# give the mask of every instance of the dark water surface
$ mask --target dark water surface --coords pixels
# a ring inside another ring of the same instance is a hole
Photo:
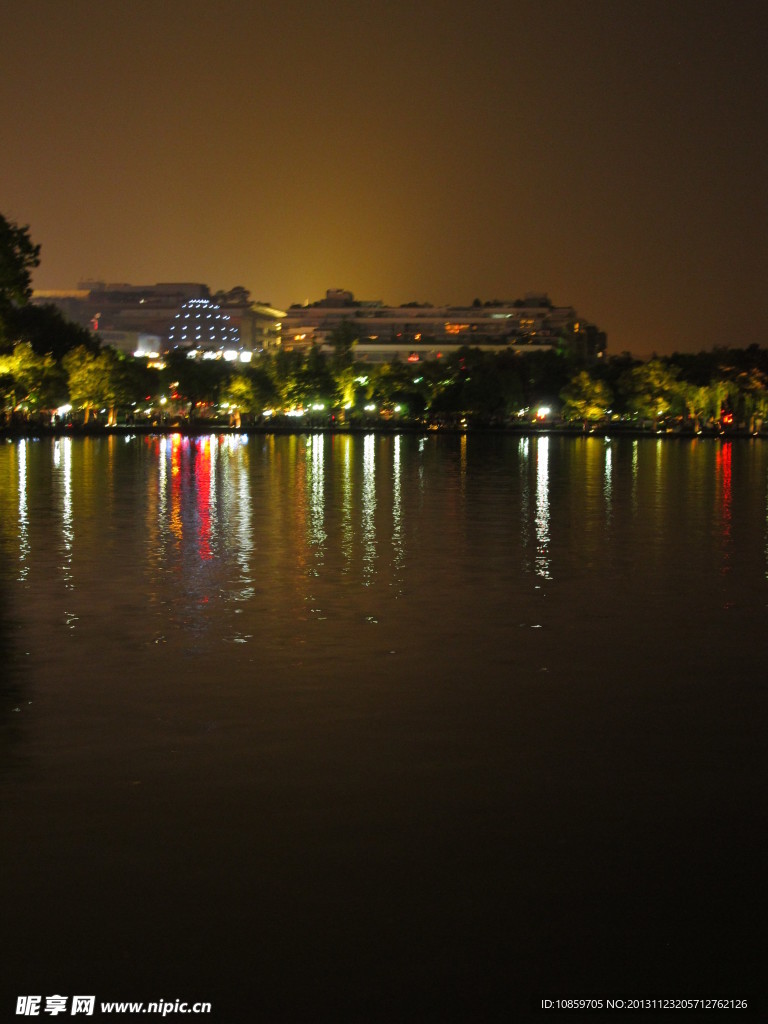
[[[765,443],[460,436],[337,436],[51,439],[0,444],[0,662],[2,666],[3,1020],[11,1018],[18,994],[95,994],[99,1000],[211,1000],[213,1021],[480,1021],[535,1017],[536,1000],[577,995],[739,997],[762,994],[764,967],[765,710],[768,583],[768,447]]]

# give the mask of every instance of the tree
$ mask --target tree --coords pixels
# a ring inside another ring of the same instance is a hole
[[[335,374],[339,374],[352,365],[354,360],[353,349],[359,340],[359,332],[353,323],[348,320],[344,320],[328,333],[328,343],[333,346],[332,370]]]
[[[642,418],[651,420],[655,431],[659,419],[669,414],[674,404],[680,397],[676,379],[679,373],[678,367],[668,366],[659,359],[653,359],[628,371],[621,379],[620,386],[627,397],[627,405],[630,412]]]
[[[6,408],[14,410],[21,406],[25,414],[41,409],[51,408],[57,405],[65,390],[58,367],[50,355],[38,356],[29,343],[17,343],[10,354],[0,355],[0,387]]]
[[[738,373],[733,380],[733,388],[730,397],[735,406],[736,418],[742,422],[748,422],[750,431],[755,432],[757,421],[764,420],[768,411],[768,376],[756,367]]]
[[[299,381],[303,365],[303,357],[301,353],[294,350],[290,351],[280,348],[267,364],[268,372],[273,382],[278,403],[281,408],[288,407],[295,404],[302,404],[296,399],[300,389]]]
[[[40,264],[40,246],[34,244],[31,240],[28,227],[22,227],[0,215],[0,341],[7,340],[8,334],[7,318],[14,305],[22,305],[27,302],[31,295],[32,270]]]
[[[452,384],[447,386],[435,399],[432,407],[437,411],[443,410],[458,413],[471,413],[487,421],[499,422],[514,408],[520,408],[522,389],[516,356],[505,353],[483,352],[480,348],[464,346],[446,361],[446,366],[452,370]]]
[[[354,398],[372,401],[386,408],[400,407],[399,411],[414,416],[422,415],[425,409],[426,403],[423,392],[413,380],[418,373],[412,364],[395,359],[388,363],[368,365],[359,363],[354,371],[353,383],[366,382],[364,394],[354,388]]]
[[[684,403],[687,413],[693,424],[694,430],[698,432],[700,425],[700,419],[705,416],[711,401],[711,390],[709,386],[682,381],[678,383],[679,393]]]
[[[585,431],[588,422],[598,421],[603,418],[611,405],[613,396],[610,387],[604,382],[594,378],[586,371],[582,371],[575,375],[560,395],[563,402],[563,417],[567,420],[582,420]]]
[[[228,291],[221,290],[216,292],[213,297],[213,301],[222,306],[245,306],[250,304],[251,300],[250,295],[250,291],[241,285],[237,285]]]
[[[20,227],[15,223],[8,220],[0,214],[0,301],[24,304],[31,297],[31,273],[39,264],[40,246],[33,243],[30,238],[28,226]]]
[[[334,405],[336,401],[336,384],[327,358],[317,345],[313,345],[307,354],[306,360],[302,374],[303,389],[304,393],[302,404],[327,404]]]
[[[38,355],[49,354],[59,360],[69,351],[81,346],[94,351],[99,350],[99,343],[87,329],[66,319],[56,307],[51,304],[39,306],[30,304],[18,308],[12,307],[8,315],[9,332],[16,341],[28,341]]]
[[[258,397],[252,381],[246,376],[238,373],[231,376],[223,387],[221,396],[231,409],[230,418],[232,425],[239,429],[242,424],[241,413],[251,414],[257,411],[259,406]]]
[[[273,384],[267,374],[255,369],[244,372],[237,372],[232,375],[223,386],[221,397],[227,402],[231,409],[231,421],[235,427],[240,428],[242,424],[242,414],[253,415],[261,412],[274,401],[276,394]]]
[[[116,352],[108,347],[95,353],[82,346],[66,354],[62,363],[68,375],[70,400],[73,405],[84,410],[84,423],[88,424],[92,410],[103,405],[109,408],[109,424],[113,425],[116,420],[116,407],[126,401],[129,392],[127,375]]]
[[[188,402],[188,418],[191,422],[195,417],[195,409],[199,406],[217,403],[220,391],[229,373],[227,364],[219,360],[199,361],[188,357],[185,352],[171,352],[167,359],[167,365],[164,374],[167,380],[175,385],[175,391],[184,401]]]
[[[707,414],[716,424],[720,422],[724,407],[730,404],[731,397],[736,389],[734,383],[729,379],[720,375],[713,378],[710,382],[708,389],[708,405]]]
[[[565,359],[554,351],[545,350],[540,352],[533,352],[520,356],[520,374],[523,391],[523,404],[531,408],[541,404],[548,404],[569,384],[573,377],[575,368]]]

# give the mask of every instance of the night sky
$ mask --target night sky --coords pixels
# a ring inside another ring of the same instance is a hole
[[[357,298],[458,304],[543,290],[608,331],[609,352],[641,355],[768,343],[766,320],[768,118],[766,5],[756,0],[385,0],[265,0],[93,2],[89,0],[26,0],[5,6],[0,67],[0,213],[29,227],[43,251],[36,288],[74,287],[82,277],[128,282],[203,281],[215,289],[240,285],[280,307],[321,297],[328,287],[352,289]]]

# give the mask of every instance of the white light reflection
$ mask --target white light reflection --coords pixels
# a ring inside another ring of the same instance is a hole
[[[66,437],[61,439],[61,466],[63,486],[62,491],[62,530],[64,562],[62,566],[63,575],[67,589],[73,589],[72,561],[74,537],[72,503],[72,438]]]
[[[243,600],[253,596],[253,582],[250,569],[253,548],[252,529],[252,507],[251,502],[250,479],[247,468],[240,464],[237,488],[238,498],[237,506],[238,526],[238,554],[241,572],[241,582],[243,586],[240,596]]]
[[[424,465],[423,458],[420,457],[418,467],[418,483],[420,499],[423,499],[425,486]],[[419,440],[418,449],[419,455],[422,456],[425,450],[426,442],[426,438],[422,438]]]
[[[155,449],[157,453],[156,466],[157,474],[155,487],[152,486],[152,482],[148,480],[146,508],[146,522],[147,552],[150,563],[156,566],[164,555],[165,541],[165,520],[167,512],[168,491],[167,476],[167,465],[171,449],[170,437],[157,439]]]
[[[638,439],[633,440],[632,457],[632,490],[631,494],[632,508],[633,515],[637,513],[638,507]]]
[[[536,548],[535,571],[537,575],[545,579],[551,579],[549,552],[550,533],[548,483],[548,455],[549,437],[538,437],[536,443],[537,472],[535,525],[536,529]]]
[[[212,504],[215,505],[216,501],[217,485],[216,476],[217,478],[217,466],[219,455],[219,447],[220,439],[212,435],[209,440],[210,452],[210,459],[209,457],[210,469],[209,496]]]
[[[18,508],[19,530],[19,581],[26,579],[29,570],[27,563],[30,548],[29,539],[29,526],[27,496],[27,442],[24,438],[18,442]]]
[[[157,517],[160,522],[164,522],[167,510],[167,483],[168,465],[170,458],[172,447],[170,436],[160,440],[159,448],[158,467],[158,506]]]
[[[374,572],[375,550],[375,514],[376,506],[375,483],[375,446],[376,438],[374,434],[369,434],[364,437],[363,466],[362,515],[363,560],[363,580],[366,585],[370,585]]]
[[[318,549],[318,554],[322,556],[322,550],[327,536],[324,526],[324,447],[325,439],[323,434],[313,434],[310,443],[311,449],[311,460],[307,460],[309,513],[308,522],[309,542]]]
[[[612,476],[613,472],[612,459],[612,448],[610,442],[606,438],[605,447],[604,482],[603,490],[605,499],[606,511],[606,523],[610,526],[612,511]]]
[[[211,523],[211,536],[213,541],[218,540],[219,528],[219,511],[217,503],[217,468],[219,452],[219,445],[216,437],[211,436],[209,443],[209,504]]]
[[[394,553],[394,564],[397,569],[402,568],[403,558],[402,519],[401,496],[401,461],[402,457],[401,446],[402,439],[400,434],[396,434],[394,438],[393,473],[393,498],[392,502],[393,514],[393,527],[392,542]]]

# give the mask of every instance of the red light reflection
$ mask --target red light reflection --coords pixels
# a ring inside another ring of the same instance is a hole
[[[211,511],[210,506],[211,474],[211,451],[209,439],[201,439],[198,443],[198,462],[195,473],[197,506],[199,521],[198,546],[199,556],[202,561],[209,560],[213,557],[210,544],[211,534]]]
[[[719,500],[721,516],[721,530],[724,552],[724,561],[722,572],[726,573],[730,571],[729,558],[729,550],[731,537],[732,515],[732,442],[726,442],[721,445],[716,457],[716,465],[720,486]]]

